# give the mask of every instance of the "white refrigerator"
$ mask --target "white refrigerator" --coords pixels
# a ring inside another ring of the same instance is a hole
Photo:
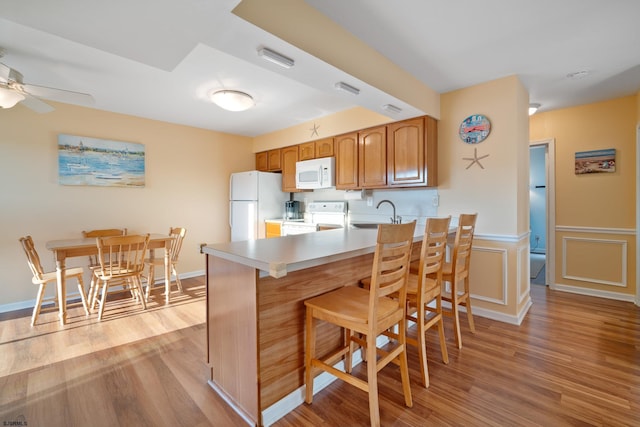
[[[253,240],[265,237],[265,220],[270,219],[282,218],[284,213],[284,202],[289,199],[289,194],[282,191],[282,174],[254,171],[231,173],[230,184],[230,214],[229,219],[231,230],[231,241]]]

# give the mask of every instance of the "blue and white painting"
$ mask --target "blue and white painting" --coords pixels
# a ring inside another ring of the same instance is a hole
[[[58,139],[59,169],[59,183],[63,185],[78,185],[124,187],[145,187],[145,150],[143,144],[127,142],[107,140],[81,136],[59,134]]]

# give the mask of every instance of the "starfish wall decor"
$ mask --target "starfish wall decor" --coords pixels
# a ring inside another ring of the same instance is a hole
[[[316,125],[315,122],[312,129],[308,129],[311,131],[311,137],[315,136],[319,136],[318,129],[319,129],[319,125]]]
[[[478,157],[477,152],[477,148],[474,148],[474,157],[471,158],[467,157],[462,159],[464,160],[471,161],[471,163],[465,168],[468,169],[475,164],[479,164],[477,165],[482,169],[484,169],[483,165],[480,162],[480,160],[489,157],[489,154],[488,154]]]

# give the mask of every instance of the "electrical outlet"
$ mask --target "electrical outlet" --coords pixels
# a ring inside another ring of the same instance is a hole
[[[434,195],[432,199],[432,206],[437,207],[439,206],[439,195]]]
[[[540,236],[538,235],[535,236],[535,241],[538,242],[539,242],[540,238]]]

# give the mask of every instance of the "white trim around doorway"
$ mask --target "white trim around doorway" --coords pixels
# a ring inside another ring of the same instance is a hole
[[[545,140],[530,141],[530,148],[536,146],[546,146],[545,155],[546,201],[546,265],[545,284],[552,289],[556,289],[555,280],[555,257],[556,249],[555,226],[556,222],[555,213],[555,138],[543,139]]]

